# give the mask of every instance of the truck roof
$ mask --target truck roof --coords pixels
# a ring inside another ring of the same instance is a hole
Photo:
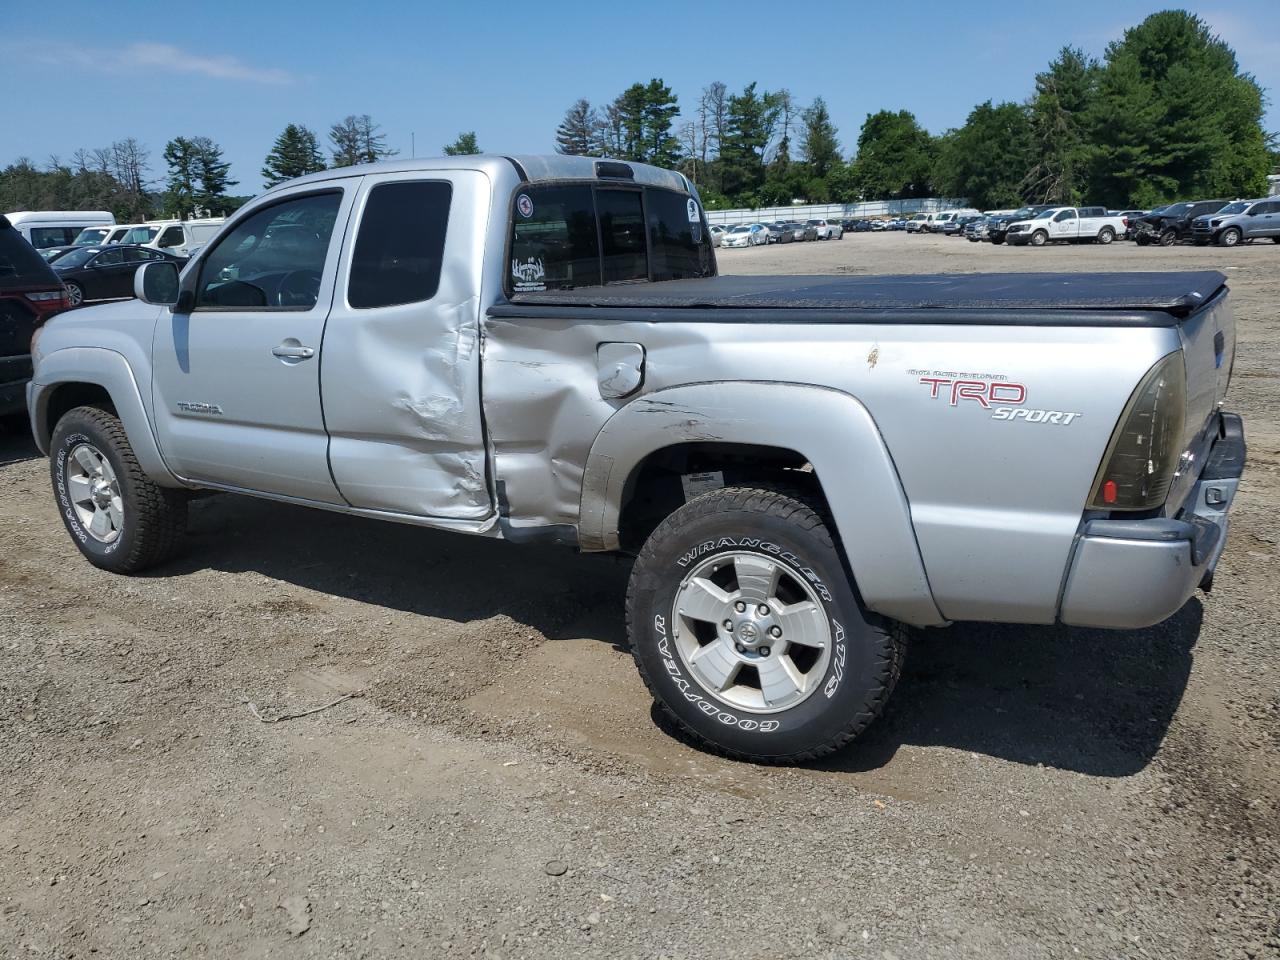
[[[330,169],[279,184],[266,192],[308,183],[319,183],[348,177],[401,172],[465,170],[478,170],[488,173],[493,179],[514,173],[517,180],[533,183],[560,180],[611,180],[636,183],[690,192],[690,184],[680,173],[646,164],[601,158],[557,154],[531,155],[474,154],[444,157],[401,159]],[[632,177],[609,176],[608,166],[602,172],[597,165],[614,165],[631,169]]]
[[[688,314],[680,319],[737,320],[745,310],[768,320],[767,311],[783,309],[814,311],[814,320],[885,322],[1061,325],[1092,321],[1101,325],[1170,326],[1211,300],[1225,284],[1226,277],[1218,271],[1073,274],[1039,273],[853,276],[733,276],[520,293],[490,309],[498,316],[517,316],[530,309],[563,308],[679,310]],[[728,316],[712,316],[722,310]]]

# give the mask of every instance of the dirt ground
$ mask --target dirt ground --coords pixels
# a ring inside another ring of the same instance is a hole
[[[184,555],[151,576],[127,579],[97,571],[78,557],[55,512],[45,463],[20,433],[0,444],[0,957],[488,957],[1251,958],[1280,956],[1280,546],[1280,326],[1280,245],[1230,249],[1102,247],[1011,249],[947,238],[861,233],[836,242],[721,252],[723,273],[1219,269],[1229,275],[1241,339],[1229,406],[1245,415],[1251,456],[1215,589],[1157,628],[1128,633],[965,624],[917,634],[888,714],[866,737],[825,764],[796,770],[733,764],[690,748],[659,725],[626,650],[622,613],[625,562],[369,522],[227,495],[196,501]],[[267,725],[256,719],[323,706],[348,693],[357,696],[307,717]]]

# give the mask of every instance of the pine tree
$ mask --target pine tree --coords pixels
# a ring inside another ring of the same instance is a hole
[[[475,131],[462,132],[453,143],[442,147],[446,156],[473,155],[483,153],[478,144]]]
[[[556,151],[562,154],[587,156],[595,154],[599,147],[599,127],[600,121],[597,113],[587,99],[579,99],[567,110],[563,119],[556,132]]]
[[[169,141],[164,148],[163,157],[169,168],[166,180],[168,194],[166,207],[177,212],[179,217],[185,218],[196,205],[199,173],[197,149],[191,139],[179,136]]]
[[[1084,202],[1085,175],[1089,154],[1086,125],[1090,109],[1097,94],[1100,67],[1079,49],[1064,47],[1046,71],[1035,75],[1035,93],[1030,103],[1030,119],[1032,143],[1032,165],[1023,184],[1022,193],[1028,201],[1068,204]]]
[[[832,169],[840,162],[840,150],[836,128],[831,120],[829,112],[824,100],[819,95],[801,115],[803,127],[801,145],[804,157],[814,178],[824,180]]]
[[[305,126],[290,123],[276,140],[264,163],[262,174],[267,187],[325,169],[325,165],[315,134]]]
[[[194,151],[195,159],[194,167],[198,181],[195,197],[196,204],[213,216],[223,215],[231,209],[227,195],[228,188],[239,183],[229,177],[230,163],[224,160],[222,148],[209,138],[201,136],[192,138],[190,142]]]

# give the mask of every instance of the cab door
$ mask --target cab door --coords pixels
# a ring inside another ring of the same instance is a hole
[[[488,230],[505,228],[488,224],[492,184],[482,172],[462,170],[367,175],[359,188],[322,350],[321,389],[329,438],[329,460],[338,489],[353,506],[419,517],[476,520],[491,516],[480,392],[479,296]]]
[[[274,193],[243,211],[183,275],[183,302],[160,317],[153,342],[153,401],[158,439],[168,465],[182,477],[207,484],[328,503],[343,503],[329,473],[326,435],[320,395],[320,349],[333,295],[340,249],[358,177]]]
[[[1076,237],[1079,231],[1079,221],[1076,209],[1065,209],[1055,215],[1052,222],[1052,238],[1057,239],[1070,239]]]

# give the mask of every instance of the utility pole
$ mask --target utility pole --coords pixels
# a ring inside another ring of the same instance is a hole
[[[416,133],[411,131],[411,158],[416,158]]]

